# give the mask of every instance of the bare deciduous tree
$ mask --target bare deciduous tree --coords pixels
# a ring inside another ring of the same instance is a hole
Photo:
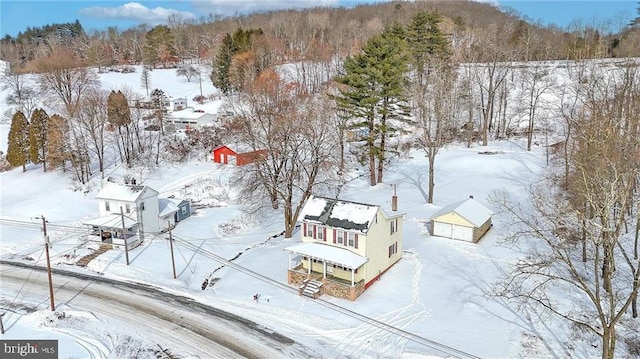
[[[232,111],[237,114],[233,125],[239,136],[238,140],[253,151],[263,151],[254,153],[256,161],[250,165],[242,166],[239,172],[238,181],[243,188],[245,208],[255,212],[262,208],[267,197],[273,209],[282,207],[285,225],[285,238],[291,238],[300,209],[312,193],[335,185],[335,175],[337,171],[337,164],[333,143],[329,138],[333,135],[331,122],[326,121],[325,108],[329,108],[329,104],[288,84],[283,83],[273,71],[265,71],[250,87],[247,93],[241,95],[237,103],[230,105]]]
[[[629,76],[629,68],[603,74],[591,74],[596,78],[583,93],[582,106],[573,124],[571,139],[575,144],[568,153],[569,173],[566,188],[557,187],[550,181],[543,181],[531,194],[533,211],[525,212],[520,204],[508,200],[506,196],[496,196],[496,201],[515,219],[510,228],[514,229],[508,239],[520,242],[529,241],[530,255],[518,261],[506,278],[497,285],[497,294],[538,309],[543,309],[601,338],[602,359],[610,359],[616,357],[617,330],[629,308],[634,306],[640,284],[640,260],[634,256],[636,245],[630,236],[624,235],[634,202],[637,180],[640,175],[640,148],[637,136],[639,88],[636,84],[637,76]],[[557,293],[573,293],[571,302],[558,300]]]
[[[413,86],[411,96],[411,107],[420,132],[417,140],[419,144],[426,152],[429,164],[428,175],[428,194],[427,203],[433,203],[435,180],[435,175],[434,171],[436,155],[443,146],[452,140],[455,134],[456,124],[456,118],[459,110],[457,97],[456,82],[457,77],[454,69],[444,62],[440,62],[424,75],[427,85],[417,84]]]
[[[35,64],[35,68],[39,73],[38,82],[42,90],[51,94],[61,102],[65,111],[69,118],[73,118],[78,110],[82,95],[90,89],[99,84],[98,79],[96,74],[92,70],[88,68],[68,49],[60,48],[53,51],[49,57],[39,59]]]
[[[7,104],[17,106],[18,110],[22,112],[26,117],[30,117],[32,113],[37,107],[36,92],[27,82],[24,74],[14,72],[13,73],[2,76],[2,90],[10,92],[7,96]]]

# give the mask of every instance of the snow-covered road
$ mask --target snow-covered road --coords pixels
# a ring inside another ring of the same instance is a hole
[[[77,340],[82,342],[90,357],[107,357],[113,353],[112,349],[122,343],[113,343],[115,338],[126,338],[132,334],[143,339],[147,346],[164,348],[181,357],[222,358],[276,358],[309,356],[309,352],[289,338],[278,334],[251,321],[192,300],[188,298],[165,293],[153,288],[127,283],[121,283],[103,278],[56,271],[53,276],[56,306],[57,311],[78,311],[87,312],[103,321],[115,323],[120,333],[109,333],[103,338],[92,338],[90,334],[83,338],[81,332]],[[41,305],[49,305],[49,296],[46,271],[1,263],[0,270],[2,283],[0,295],[13,298],[19,295]]]

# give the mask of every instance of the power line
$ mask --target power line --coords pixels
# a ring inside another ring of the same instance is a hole
[[[342,314],[377,327],[388,332],[402,337],[410,341],[426,346],[439,352],[459,358],[468,358],[479,359],[479,357],[455,348],[437,342],[383,322],[332,303],[321,299],[315,299],[316,302],[328,308],[339,312]],[[297,290],[285,284],[270,278],[263,275],[199,247],[174,235],[173,237],[177,243],[208,258],[215,260],[241,272],[273,286],[297,294]]]

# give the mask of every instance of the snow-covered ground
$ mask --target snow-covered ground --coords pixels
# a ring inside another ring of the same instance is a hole
[[[248,318],[314,349],[325,357],[418,358],[444,354],[421,343],[336,311],[329,304],[335,304],[416,335],[482,358],[532,357],[543,358],[564,353],[568,336],[561,325],[548,321],[536,321],[535,315],[519,312],[499,300],[483,295],[500,274],[521,255],[518,249],[501,245],[499,240],[507,220],[502,213],[495,213],[492,228],[478,245],[429,236],[426,225],[430,216],[445,205],[465,199],[470,195],[490,207],[487,197],[496,190],[504,190],[524,200],[524,189],[539,178],[546,165],[544,149],[537,146],[530,152],[525,151],[525,140],[493,141],[487,148],[474,144],[469,148],[456,144],[443,149],[437,157],[435,203],[429,206],[422,194],[427,184],[427,159],[422,151],[413,151],[408,156],[393,159],[387,170],[384,184],[370,187],[366,176],[356,178],[344,187],[341,196],[345,199],[380,205],[389,210],[394,183],[399,200],[398,212],[406,213],[402,259],[354,302],[323,296],[319,302],[300,296],[273,283],[287,283],[288,254],[283,249],[299,240],[298,233],[291,240],[276,236],[284,229],[279,211],[259,218],[245,216],[232,200],[235,189],[229,179],[233,167],[203,161],[165,165],[145,177],[144,183],[158,190],[164,196],[188,197],[212,204],[181,223],[173,230],[178,279],[173,279],[167,235],[149,239],[128,254],[132,263],[127,267],[123,251],[111,250],[94,259],[86,269],[66,264],[96,248],[97,244],[85,244],[83,221],[98,215],[98,205],[94,197],[101,187],[101,179],[93,179],[86,193],[76,190],[68,173],[42,173],[41,169],[32,167],[24,174],[20,168],[0,174],[0,258],[44,264],[43,243],[39,215],[47,218],[54,265],[77,271],[100,273],[109,278],[149,283]],[[11,323],[7,338],[34,337],[42,339],[59,338],[64,349],[63,357],[89,357],[75,338],[43,324],[48,314],[47,297],[12,297],[0,291],[0,306],[7,312],[4,323]],[[170,96],[191,98],[199,93],[199,83],[176,77],[174,70],[153,70],[152,87],[166,88]],[[101,74],[102,85],[110,89],[125,84],[142,94],[139,72],[131,74]],[[1,149],[6,148],[7,124],[0,124]],[[221,264],[216,257],[222,257],[247,270],[241,271]],[[205,278],[215,278],[215,284],[203,291],[201,286]],[[213,111],[221,104],[214,101],[204,108]],[[20,305],[32,307],[36,312],[19,310]],[[598,356],[597,349],[587,349],[589,355]],[[252,300],[255,293],[261,293],[259,303]],[[205,78],[208,93],[215,91]],[[478,152],[489,150],[498,154],[485,155]]]

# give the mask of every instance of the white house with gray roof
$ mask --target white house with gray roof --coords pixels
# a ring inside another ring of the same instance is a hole
[[[301,294],[316,297],[323,294],[354,300],[360,295],[386,271],[401,258],[403,233],[403,214],[388,215],[380,206],[328,198],[311,196],[305,203],[298,218],[301,225],[301,243],[285,248],[289,253],[288,282],[299,287]]]

